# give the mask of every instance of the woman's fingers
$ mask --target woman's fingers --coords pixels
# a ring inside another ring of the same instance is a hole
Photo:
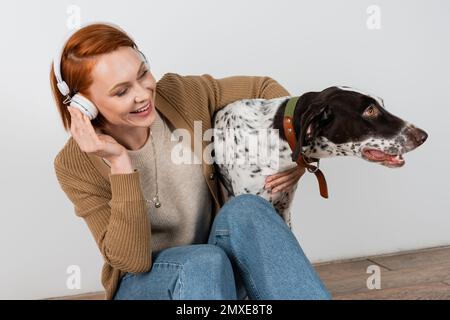
[[[71,118],[71,133],[73,134],[75,129],[78,125],[78,118],[76,114],[71,107],[67,107],[68,110],[70,114]]]
[[[279,185],[276,186],[272,191],[273,193],[281,191],[286,191],[284,192],[290,191],[297,182],[298,182],[299,178],[300,177],[292,177],[292,178]]]
[[[81,122],[80,111],[76,109],[71,107],[67,107],[71,116],[71,124],[72,124],[77,128],[80,126]]]
[[[71,133],[74,138],[77,142],[82,150],[87,152],[91,152],[96,149],[99,142],[99,138],[88,117],[79,110],[68,106],[69,113],[70,112],[72,121],[71,126]]]
[[[299,175],[297,171],[300,170],[296,167],[295,167],[288,170],[267,177],[265,186],[269,188],[272,188],[277,186],[289,180],[294,176],[295,176]]]
[[[69,111],[72,116],[72,118],[75,118],[77,120],[81,119],[81,115],[82,115],[81,111],[75,108],[69,106],[67,107]]]
[[[282,190],[287,191],[295,185],[303,174],[305,173],[305,168],[295,167],[285,171],[271,176],[266,179],[266,181],[270,181],[265,184],[265,189],[272,189],[272,192],[277,192]]]
[[[289,169],[285,171],[272,175],[268,176],[265,181],[266,183],[267,184],[276,180],[281,177],[285,176],[287,174],[296,170],[297,170],[297,167],[295,167],[290,169]]]
[[[271,183],[269,187],[271,190],[272,188],[272,192],[277,192],[283,189],[283,187],[292,183],[292,181],[298,181],[298,176],[292,175],[291,174],[284,177],[280,178],[279,178]]]
[[[88,134],[93,138],[93,140],[97,142],[98,140],[98,134],[102,134],[100,132],[96,132],[95,128],[93,126],[89,117],[84,114],[82,114],[83,123],[86,129]]]
[[[121,145],[112,137],[104,133],[98,128],[94,128],[88,116],[87,116],[79,110],[72,107],[68,107],[72,119],[71,126],[71,134],[83,152],[93,153],[100,157],[109,158],[120,156],[126,149]]]

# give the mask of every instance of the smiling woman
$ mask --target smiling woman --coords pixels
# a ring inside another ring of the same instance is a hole
[[[93,24],[76,31],[65,44],[51,71],[51,85],[64,126],[72,135],[54,160],[55,171],[61,187],[74,205],[76,215],[84,219],[92,233],[105,262],[102,271],[102,283],[105,288],[107,299],[233,299],[245,297],[246,289],[250,298],[260,299],[305,298],[330,298],[297,242],[292,232],[270,204],[254,194],[233,198],[224,206],[224,194],[211,163],[175,163],[170,152],[178,142],[171,140],[174,129],[187,129],[192,138],[194,121],[201,121],[203,130],[211,129],[211,119],[216,111],[235,100],[259,98],[268,99],[289,95],[287,91],[271,78],[242,76],[215,79],[207,74],[199,76],[182,76],[172,73],[165,74],[157,83],[132,39],[120,29],[107,24]],[[292,171],[273,176],[273,187],[293,187],[300,177],[297,173],[287,186],[286,176],[291,177]],[[99,113],[96,118],[86,116],[81,105],[88,103]],[[232,241],[219,241],[228,223],[232,229]],[[250,262],[238,270],[231,265],[236,260]],[[242,244],[237,248],[229,248],[231,243]]]
[[[99,108],[100,112],[108,119],[107,123],[103,125],[102,131],[114,136],[118,141],[131,149],[135,149],[133,146],[141,147],[145,142],[148,136],[148,129],[155,119],[155,113],[154,104],[156,92],[156,82],[147,65],[141,58],[136,50],[130,47],[120,47],[116,50],[102,56],[92,70],[92,77],[97,80],[93,82],[88,91],[89,95]],[[140,110],[146,112],[135,113]],[[133,137],[131,140],[127,137]]]
[[[98,116],[92,120],[92,126],[97,129],[112,136],[120,143],[129,149],[135,149],[141,147],[148,138],[148,128],[155,118],[154,106],[156,82],[150,71],[147,59],[138,49],[136,43],[126,33],[116,26],[105,24],[91,24],[77,31],[71,36],[62,49],[61,56],[56,59],[57,63],[52,64],[50,77],[53,93],[66,131],[71,126],[71,118],[66,105],[69,101],[74,101],[74,95],[83,97],[82,101],[86,100],[97,110]],[[68,95],[60,91],[58,86],[61,81],[55,75],[55,71],[59,71],[69,90]],[[142,109],[146,112],[136,113],[136,111]],[[70,103],[76,108],[78,104]],[[102,39],[102,41],[94,41],[94,39]],[[79,108],[82,112],[84,108]]]

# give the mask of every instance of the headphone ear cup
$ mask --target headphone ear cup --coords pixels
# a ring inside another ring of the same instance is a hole
[[[81,94],[77,93],[72,97],[70,102],[70,106],[75,108],[79,110],[84,114],[91,120],[95,119],[98,115],[98,111],[94,104],[88,99]]]

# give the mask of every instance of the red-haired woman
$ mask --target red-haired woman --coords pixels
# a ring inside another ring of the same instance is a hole
[[[251,299],[300,299],[329,298],[329,294],[316,274],[288,226],[267,201],[255,195],[244,195],[233,198],[224,205],[224,195],[212,165],[201,159],[192,163],[174,163],[171,159],[171,150],[180,142],[170,138],[176,129],[184,129],[194,137],[194,121],[201,121],[202,131],[211,128],[211,120],[215,111],[233,101],[246,98],[274,98],[288,95],[287,91],[271,78],[240,76],[216,79],[207,74],[199,76],[182,76],[171,73],[165,75],[157,82],[150,71],[148,62],[129,35],[118,27],[109,24],[95,23],[77,30],[66,42],[52,65],[50,77],[53,94],[65,129],[70,130],[71,136],[53,162],[60,186],[74,205],[76,215],[84,219],[93,235],[105,261],[101,279],[108,299],[243,299],[246,295]],[[287,190],[297,182],[305,170],[295,169],[272,176],[267,186],[279,190]],[[183,151],[198,157],[189,144]]]

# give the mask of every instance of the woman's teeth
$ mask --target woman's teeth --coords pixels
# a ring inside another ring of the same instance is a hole
[[[133,113],[138,113],[146,111],[150,106],[150,104],[148,104],[147,107],[145,107],[141,109],[131,112]]]

